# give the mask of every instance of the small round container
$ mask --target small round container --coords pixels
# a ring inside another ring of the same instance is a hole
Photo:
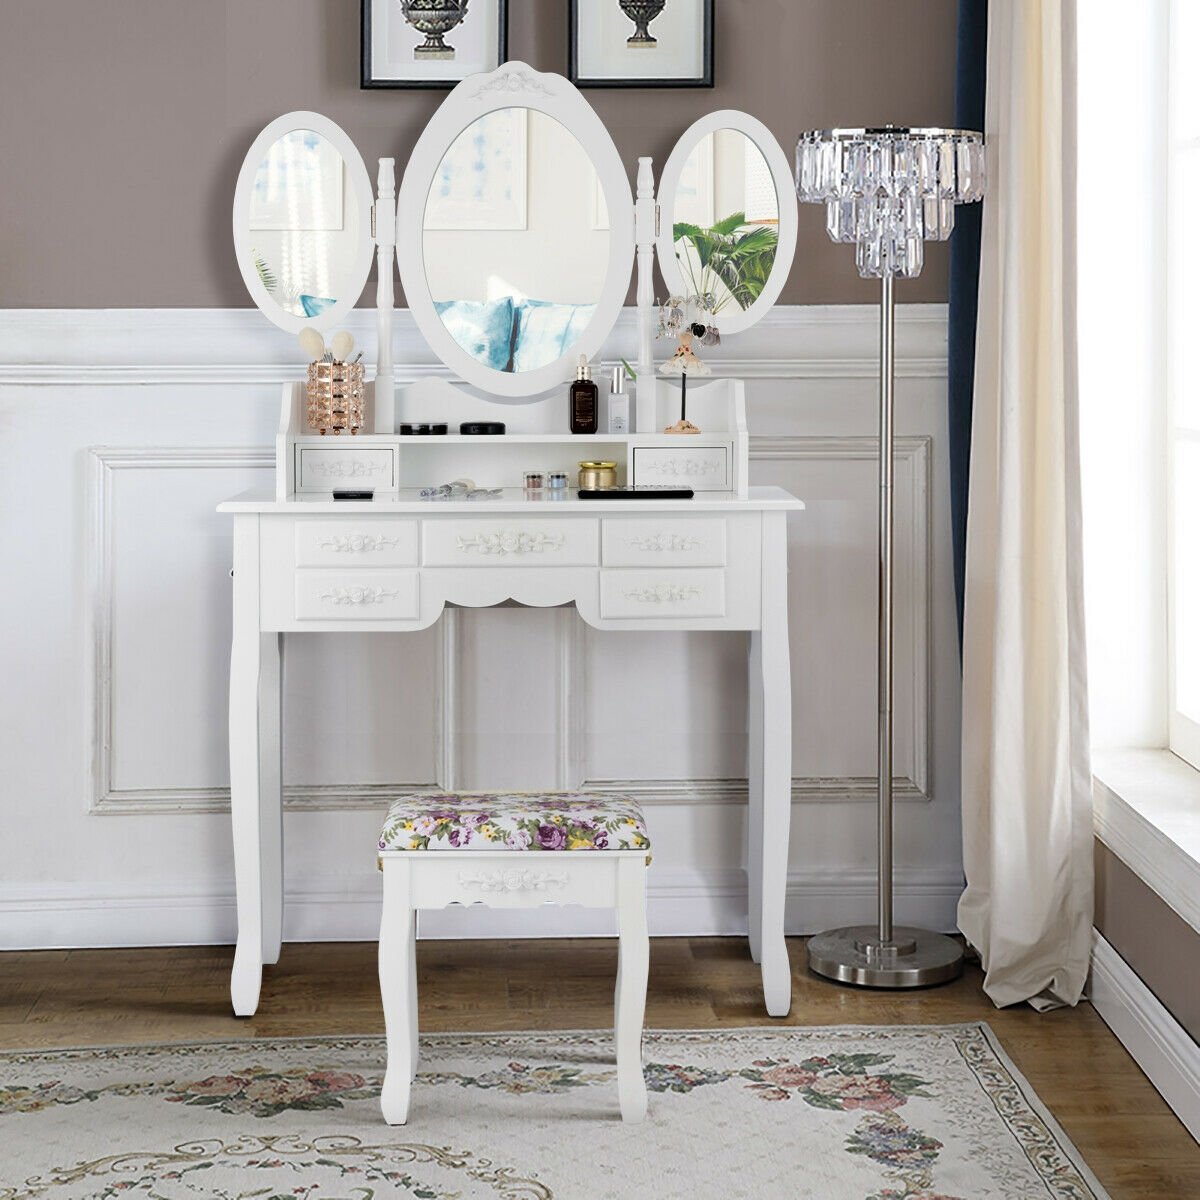
[[[545,486],[545,472],[540,471],[528,471],[524,473],[524,486],[526,491],[541,491]]]
[[[579,489],[600,490],[617,487],[616,461],[580,461],[579,466]]]
[[[447,435],[449,426],[445,423],[402,423],[400,427],[400,434],[404,436],[430,436]]]
[[[550,472],[547,476],[547,485],[550,490],[559,491],[565,491],[568,487],[568,478],[565,472]]]
[[[460,435],[491,435],[495,436],[504,435],[506,428],[505,422],[461,422],[460,427]]]

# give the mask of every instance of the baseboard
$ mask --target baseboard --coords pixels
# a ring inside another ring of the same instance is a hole
[[[236,935],[236,908],[232,886],[166,890],[80,884],[0,887],[0,949],[35,949],[232,943]],[[649,925],[654,936],[728,936],[746,933],[747,892],[742,870],[717,868],[674,868],[654,866],[648,884]],[[309,880],[304,888],[289,889],[285,903],[285,938],[289,941],[372,940],[377,936],[380,898],[378,872],[365,876]],[[615,929],[608,911],[548,906],[544,909],[514,911],[454,908],[421,914],[421,933],[427,937],[498,937],[613,936]],[[861,869],[794,871],[789,877],[785,921],[789,934],[808,934],[839,925],[871,922],[876,910],[874,874]],[[940,930],[953,931],[961,878],[957,870],[931,869],[897,870],[895,892],[898,920]]]
[[[1192,1135],[1200,1142],[1200,1047],[1164,1007],[1150,989],[1116,951],[1098,932],[1094,932],[1090,993],[1093,1006]]]

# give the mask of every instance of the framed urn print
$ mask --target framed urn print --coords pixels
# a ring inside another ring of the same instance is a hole
[[[451,88],[471,74],[493,71],[507,59],[507,0],[361,0],[361,88]]]
[[[713,0],[570,0],[569,46],[569,77],[578,87],[713,87]]]

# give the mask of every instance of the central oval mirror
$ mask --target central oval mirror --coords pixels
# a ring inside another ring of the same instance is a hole
[[[498,396],[525,397],[539,394],[569,378],[580,355],[592,358],[606,339],[624,303],[634,256],[631,190],[619,157],[599,118],[568,81],[511,62],[494,74],[464,81],[448,98],[421,136],[402,181],[398,203],[397,257],[410,309],[435,354],[462,378]]]
[[[262,131],[247,153],[240,172],[234,197],[233,232],[239,270],[256,305],[277,325],[293,333],[308,324],[322,329],[339,320],[356,305],[368,276],[374,247],[370,226],[372,191],[365,166],[352,142],[339,127],[319,114],[298,111],[275,120]]]
[[[440,162],[426,200],[422,236],[426,280],[436,310],[446,331],[466,353],[495,371],[523,374],[543,368],[572,353],[592,318],[604,289],[609,257],[608,216],[596,171],[578,139],[560,122],[540,111],[508,106],[478,117],[455,139]]]
[[[658,258],[665,283],[673,296],[704,296],[721,334],[734,334],[750,327],[770,309],[783,289],[794,254],[797,228],[797,201],[786,156],[765,125],[744,113],[728,110],[710,114],[687,129],[664,166],[660,189],[661,218],[657,243]]]

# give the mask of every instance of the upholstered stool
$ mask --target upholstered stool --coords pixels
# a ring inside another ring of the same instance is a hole
[[[405,794],[391,804],[378,844],[380,866],[384,875],[383,908],[379,949],[379,971],[387,1034],[387,1066],[381,1099],[382,1113],[389,1124],[405,1124],[416,1067],[418,1034],[415,951],[415,910],[481,902],[491,907],[528,908],[550,902],[616,908],[619,938],[615,1017],[618,1094],[622,1119],[632,1123],[644,1118],[647,1102],[641,1055],[649,950],[645,906],[645,871],[649,861],[649,842],[640,806],[630,797],[556,791],[552,793],[493,793]]]

